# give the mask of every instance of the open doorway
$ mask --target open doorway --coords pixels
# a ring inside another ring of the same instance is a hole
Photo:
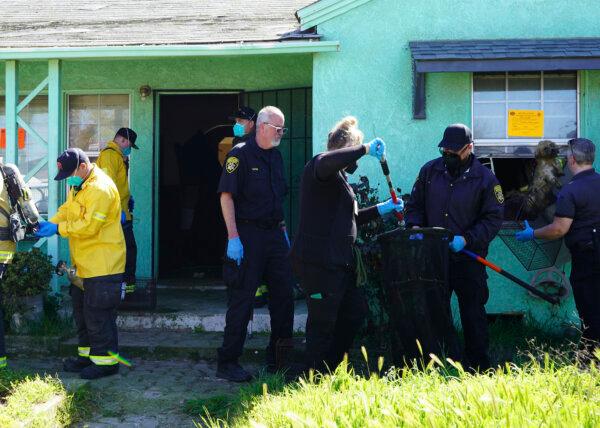
[[[164,93],[159,95],[160,176],[159,187],[159,237],[158,266],[160,278],[219,278],[226,234],[217,193],[217,188],[222,168],[219,155],[219,143],[232,137],[232,124],[228,118],[238,107],[241,96],[237,93]]]

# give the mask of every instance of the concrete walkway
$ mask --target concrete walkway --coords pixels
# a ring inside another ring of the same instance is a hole
[[[239,389],[239,385],[218,379],[214,376],[216,364],[204,361],[174,360],[130,359],[133,364],[131,369],[121,366],[119,374],[94,381],[80,381],[77,374],[62,372],[62,365],[59,358],[35,358],[33,359],[11,360],[11,367],[42,374],[56,374],[66,385],[81,386],[84,382],[88,384],[95,399],[96,410],[90,419],[77,425],[83,427],[114,427],[127,428],[142,427],[146,428],[163,427],[194,427],[192,417],[184,413],[184,405],[187,400],[212,396],[218,394],[234,394]],[[259,365],[245,364],[250,371],[258,372]]]

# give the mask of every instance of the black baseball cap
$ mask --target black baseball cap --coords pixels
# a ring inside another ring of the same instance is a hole
[[[458,151],[464,147],[464,146],[473,142],[471,130],[466,125],[458,123],[450,125],[445,129],[444,133],[443,138],[437,147],[448,149],[454,151]]]
[[[69,148],[62,153],[57,159],[58,174],[54,178],[55,181],[59,181],[64,179],[72,175],[74,171],[78,168],[81,163],[85,163],[89,162],[89,159],[85,152],[79,148]]]
[[[248,120],[255,121],[256,117],[256,112],[252,108],[244,106],[242,106],[233,114],[229,117],[230,120],[234,120],[238,118]]]
[[[137,136],[136,132],[129,128],[123,127],[116,132],[116,135],[119,135],[129,140],[131,144],[131,147],[135,149],[139,149],[139,148],[135,143]]]

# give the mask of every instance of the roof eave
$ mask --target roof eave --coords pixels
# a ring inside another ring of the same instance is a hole
[[[297,11],[296,16],[300,23],[300,30],[306,30],[316,26],[345,13],[372,0],[321,0]]]
[[[0,48],[0,60],[32,60],[55,59],[96,59],[119,58],[145,58],[178,57],[229,56],[282,54],[333,52],[339,51],[340,44],[336,41],[285,41],[283,42],[254,42],[227,44],[178,45],[126,46],[78,47],[14,48]]]

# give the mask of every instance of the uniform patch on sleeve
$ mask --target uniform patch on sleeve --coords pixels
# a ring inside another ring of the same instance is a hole
[[[236,157],[232,156],[227,159],[225,167],[226,171],[230,174],[236,171],[239,165],[239,159]]]
[[[494,188],[494,193],[497,200],[500,204],[503,204],[505,200],[504,198],[502,189],[501,185],[496,185]]]

